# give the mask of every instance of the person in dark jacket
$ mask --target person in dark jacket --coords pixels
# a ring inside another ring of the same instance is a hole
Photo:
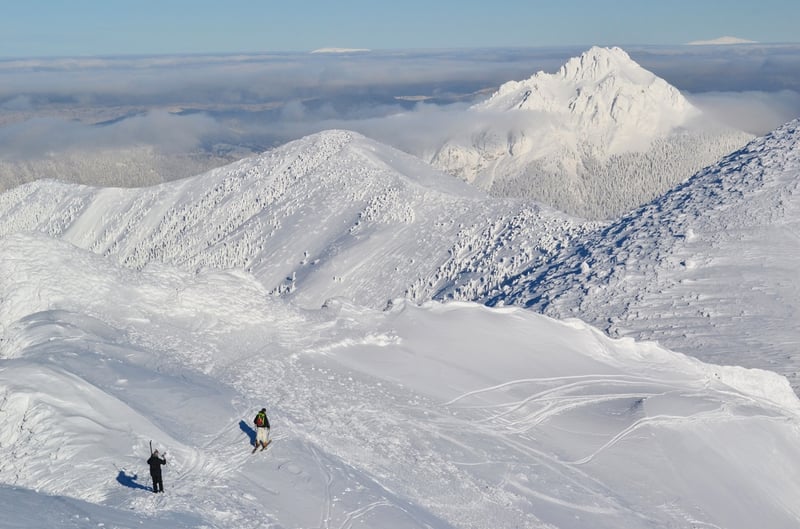
[[[162,471],[161,466],[167,463],[165,458],[166,452],[161,456],[159,455],[159,451],[155,450],[147,461],[150,467],[150,472],[152,480],[154,493],[161,492],[163,493]]]
[[[255,417],[254,422],[256,429],[256,440],[253,452],[257,450],[260,445],[263,451],[270,442],[269,438],[270,424],[266,413],[266,409],[262,408]]]

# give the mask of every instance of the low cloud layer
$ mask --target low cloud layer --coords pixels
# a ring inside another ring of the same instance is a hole
[[[190,151],[198,148],[204,137],[214,135],[220,126],[217,121],[205,115],[177,116],[161,111],[153,111],[146,114],[129,117],[108,125],[91,125],[59,118],[35,118],[0,128],[0,156],[10,160],[36,158],[64,151],[87,150],[107,150],[120,149],[136,146],[156,146],[165,153]]]
[[[304,55],[298,54],[33,60],[0,61],[0,159],[36,158],[66,150],[117,149],[132,145],[150,145],[167,152],[185,152],[223,144],[258,151],[323,129],[348,128],[411,152],[421,152],[454,135],[480,129],[489,116],[465,112],[469,105],[487,96],[504,81],[525,79],[540,70],[554,72],[570,57],[580,54],[583,48],[530,49]],[[721,122],[758,135],[800,116],[800,47],[735,46],[727,50],[699,50],[695,47],[627,49],[633,59],[685,92],[693,102]]]
[[[752,91],[736,92],[710,92],[690,95],[689,99],[706,113],[719,122],[734,128],[758,135],[764,134],[795,118],[800,117],[800,93],[792,90],[782,90],[775,92]]]

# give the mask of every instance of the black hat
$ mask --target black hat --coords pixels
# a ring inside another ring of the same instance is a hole
[[[260,411],[262,412],[266,412],[266,408],[262,408]]]

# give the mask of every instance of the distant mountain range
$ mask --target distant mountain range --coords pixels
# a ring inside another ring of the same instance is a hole
[[[593,47],[578,57],[571,59],[554,75],[539,71],[527,80],[507,82],[486,101],[472,108],[479,126],[447,141],[436,149],[420,155],[436,166],[498,196],[532,198],[574,215],[599,219],[612,218],[646,202],[753,138],[746,133],[725,128],[710,121],[674,87],[637,64],[622,49]]]

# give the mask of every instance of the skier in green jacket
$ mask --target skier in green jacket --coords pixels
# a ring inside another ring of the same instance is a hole
[[[254,420],[254,423],[256,427],[256,438],[255,445],[253,452],[257,450],[260,445],[262,450],[264,450],[270,442],[269,438],[270,424],[266,412],[266,408],[262,408],[257,414]]]

